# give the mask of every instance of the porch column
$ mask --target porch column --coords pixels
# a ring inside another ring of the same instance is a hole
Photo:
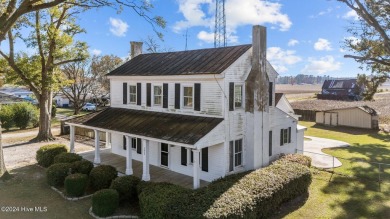
[[[196,189],[200,187],[200,167],[199,163],[200,159],[200,150],[196,149],[191,151],[193,151],[193,185],[194,189]]]
[[[108,148],[111,146],[111,133],[110,132],[106,132],[106,142],[105,147]]]
[[[101,160],[100,159],[100,147],[99,132],[98,130],[94,130],[95,140],[95,151],[94,164],[100,164]]]
[[[71,125],[69,126],[70,128],[70,153],[75,153],[75,126]]]
[[[143,159],[143,169],[142,180],[144,181],[148,181],[150,180],[149,167],[149,140],[142,139],[142,145],[143,153],[142,151]]]
[[[132,163],[132,143],[131,138],[130,136],[126,136],[126,169],[125,174],[127,175],[131,175],[133,174]]]

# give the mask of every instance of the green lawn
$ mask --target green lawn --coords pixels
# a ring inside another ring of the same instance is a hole
[[[57,114],[59,114],[67,116],[73,116],[74,114],[74,109],[72,108],[57,108]],[[84,111],[80,111],[79,115],[84,115],[89,113],[90,112]]]
[[[308,128],[304,135],[327,138],[348,142],[352,146],[345,148],[329,149],[325,149],[324,152],[337,157],[347,158],[349,160],[340,160],[343,164],[340,168],[336,168],[335,172],[352,176],[353,178],[316,170],[313,168],[313,181],[311,186],[308,199],[302,206],[291,204],[278,215],[277,218],[285,217],[288,218],[390,218],[390,166],[382,172],[382,180],[386,180],[381,185],[381,192],[379,192],[379,185],[376,180],[378,179],[379,168],[375,165],[368,164],[365,162],[355,162],[358,160],[363,160],[373,162],[379,162],[390,163],[390,135],[369,130],[340,127],[331,127],[319,126],[312,122],[299,122]]]

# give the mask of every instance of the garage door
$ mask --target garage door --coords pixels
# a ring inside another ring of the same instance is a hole
[[[338,114],[336,113],[331,113],[331,118],[330,125],[333,126],[337,126],[338,124]]]
[[[331,125],[331,113],[325,113],[324,120],[324,124],[327,125]]]

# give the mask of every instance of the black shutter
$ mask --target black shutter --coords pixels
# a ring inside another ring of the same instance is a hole
[[[151,83],[147,83],[147,106],[149,106],[150,108],[151,104],[151,94],[152,96],[151,91]]]
[[[234,111],[234,84],[235,83],[231,82],[229,84],[229,111]]]
[[[194,109],[196,111],[200,111],[201,109],[201,84],[199,83],[195,83],[195,91],[194,102],[195,100]]]
[[[273,83],[271,82],[269,82],[269,106],[273,106]]]
[[[272,139],[273,141],[272,136],[272,131],[269,131],[269,156],[272,156]]]
[[[201,150],[202,156],[202,161],[201,163],[202,167],[202,171],[208,172],[208,148],[204,148]]]
[[[126,150],[127,148],[126,138],[127,137],[123,136],[123,150]]]
[[[187,166],[187,149],[185,147],[181,147],[181,165]]]
[[[168,84],[164,83],[163,86],[163,108],[168,108]]]
[[[289,135],[288,139],[288,143],[291,143],[291,127],[289,127],[288,130],[288,137]]]
[[[142,94],[141,83],[137,83],[137,105],[141,105],[141,96]]]
[[[283,144],[283,129],[281,129],[280,132],[280,146],[284,145]]]
[[[178,84],[175,84],[175,109],[180,109],[180,84],[176,83]]]
[[[142,154],[142,142],[140,138],[137,138],[137,152],[138,154]]]
[[[127,104],[127,83],[123,83],[123,104]]]
[[[229,150],[229,171],[233,171],[234,169],[233,165],[234,149],[234,142],[232,141],[230,141]]]

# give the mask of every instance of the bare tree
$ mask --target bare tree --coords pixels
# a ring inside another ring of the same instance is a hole
[[[146,46],[146,51],[149,53],[157,53],[166,52],[170,52],[175,51],[171,48],[161,48],[161,46],[153,36],[147,36],[147,39],[145,40],[143,40],[143,42]],[[160,40],[162,41],[161,38]]]

